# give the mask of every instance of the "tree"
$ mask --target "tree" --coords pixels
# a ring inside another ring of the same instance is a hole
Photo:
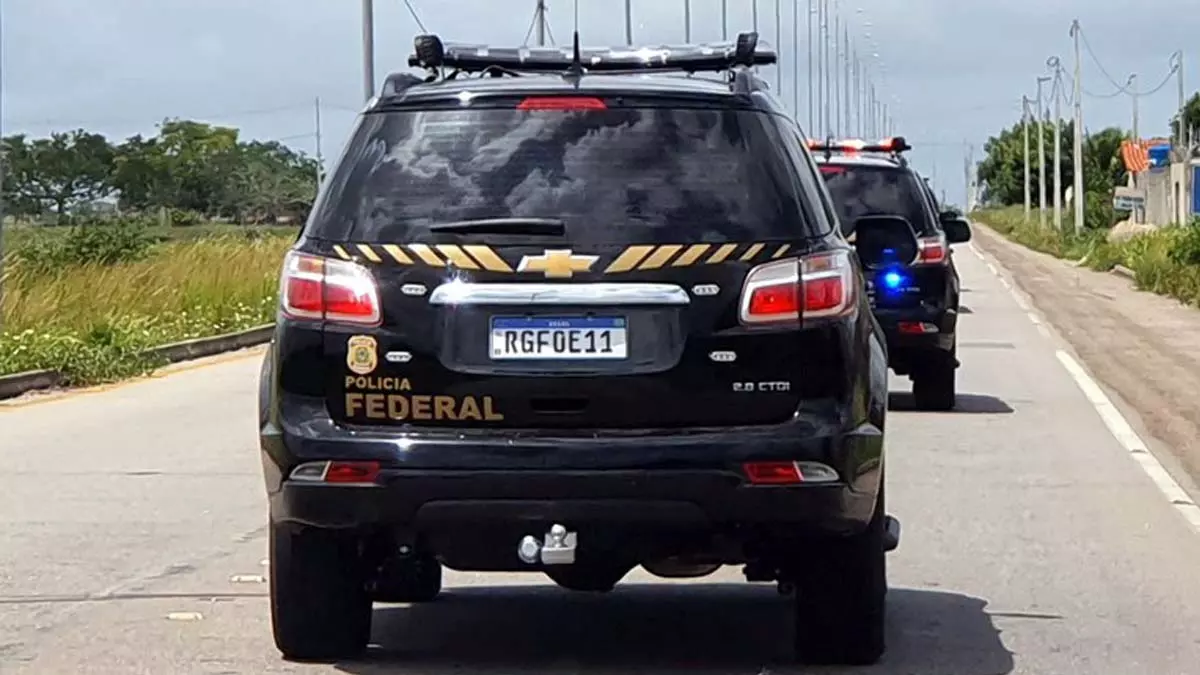
[[[70,132],[52,134],[49,138],[27,141],[24,136],[14,136],[4,139],[4,151],[7,158],[7,179],[11,184],[11,193],[14,202],[29,212],[42,213],[50,209],[62,219],[66,217],[72,207],[99,199],[113,192],[111,183],[114,149],[102,135],[86,132],[81,129]]]
[[[1185,102],[1184,111],[1185,130],[1200,129],[1200,92],[1191,95],[1193,96]],[[1172,136],[1178,135],[1178,113],[1176,113],[1171,120],[1170,125]]]

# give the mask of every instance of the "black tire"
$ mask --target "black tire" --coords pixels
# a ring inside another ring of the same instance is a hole
[[[953,352],[945,354],[938,354],[914,370],[913,375],[913,394],[915,405],[919,410],[934,411],[948,411],[954,408],[956,400],[956,378],[957,372],[955,356]]]
[[[546,575],[559,586],[568,590],[584,592],[603,593],[612,591],[620,580],[630,571],[631,567],[603,565],[575,565],[551,566],[545,570]]]
[[[885,652],[885,609],[887,590],[886,560],[884,548],[885,510],[882,487],[872,520],[866,530],[855,536],[828,542],[829,548],[802,565],[796,579],[794,641],[797,660],[810,665],[870,665],[876,663]]]
[[[272,523],[269,543],[271,612],[275,644],[285,658],[308,661],[328,661],[353,658],[362,654],[369,642],[372,616],[372,603],[365,586],[365,577],[357,539],[344,533],[310,528],[291,529]]]
[[[418,554],[405,558],[394,558],[385,563],[380,571],[371,594],[375,601],[391,603],[420,603],[432,601],[439,595],[442,587],[442,567],[435,557],[425,554]]]

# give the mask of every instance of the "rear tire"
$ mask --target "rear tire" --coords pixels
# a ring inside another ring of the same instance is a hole
[[[442,566],[434,556],[424,554],[414,554],[407,557],[389,559],[382,567],[373,588],[372,596],[375,601],[391,603],[420,603],[432,601],[438,596],[442,587]]]
[[[798,568],[796,578],[794,641],[797,660],[810,665],[870,665],[876,663],[885,652],[885,603],[887,591],[886,562],[884,546],[885,524],[884,494],[881,487],[874,514],[866,530],[857,535],[824,543],[827,548],[811,560],[806,559]]]
[[[956,400],[956,379],[957,371],[954,352],[937,354],[914,370],[912,378],[913,384],[913,395],[916,407],[921,410],[934,411],[948,411],[954,408]]]
[[[354,658],[364,651],[370,639],[372,603],[367,593],[357,538],[341,532],[311,528],[292,529],[271,523],[269,544],[271,612],[275,644],[286,659],[324,661]]]

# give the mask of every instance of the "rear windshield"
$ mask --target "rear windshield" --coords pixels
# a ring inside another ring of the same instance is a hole
[[[891,215],[906,218],[918,233],[928,230],[932,225],[932,216],[927,203],[921,179],[908,170],[890,167],[843,164],[821,164],[820,169],[844,227],[849,230],[856,219],[870,215]]]
[[[311,221],[309,235],[321,239],[387,243],[422,240],[431,225],[464,220],[525,217],[562,219],[570,241],[592,243],[742,242],[817,236],[799,203],[798,174],[784,146],[784,137],[771,115],[749,111],[696,109],[622,108],[580,111],[489,109],[393,111],[365,115]]]

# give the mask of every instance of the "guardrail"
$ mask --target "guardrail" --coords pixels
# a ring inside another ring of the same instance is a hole
[[[145,354],[165,359],[169,363],[176,363],[205,357],[246,348],[269,342],[273,336],[274,324],[267,324],[246,330],[217,336],[188,340],[160,346],[148,350]],[[29,392],[51,389],[62,386],[67,380],[63,373],[53,370],[39,370],[4,376],[0,376],[0,400],[13,398]]]

